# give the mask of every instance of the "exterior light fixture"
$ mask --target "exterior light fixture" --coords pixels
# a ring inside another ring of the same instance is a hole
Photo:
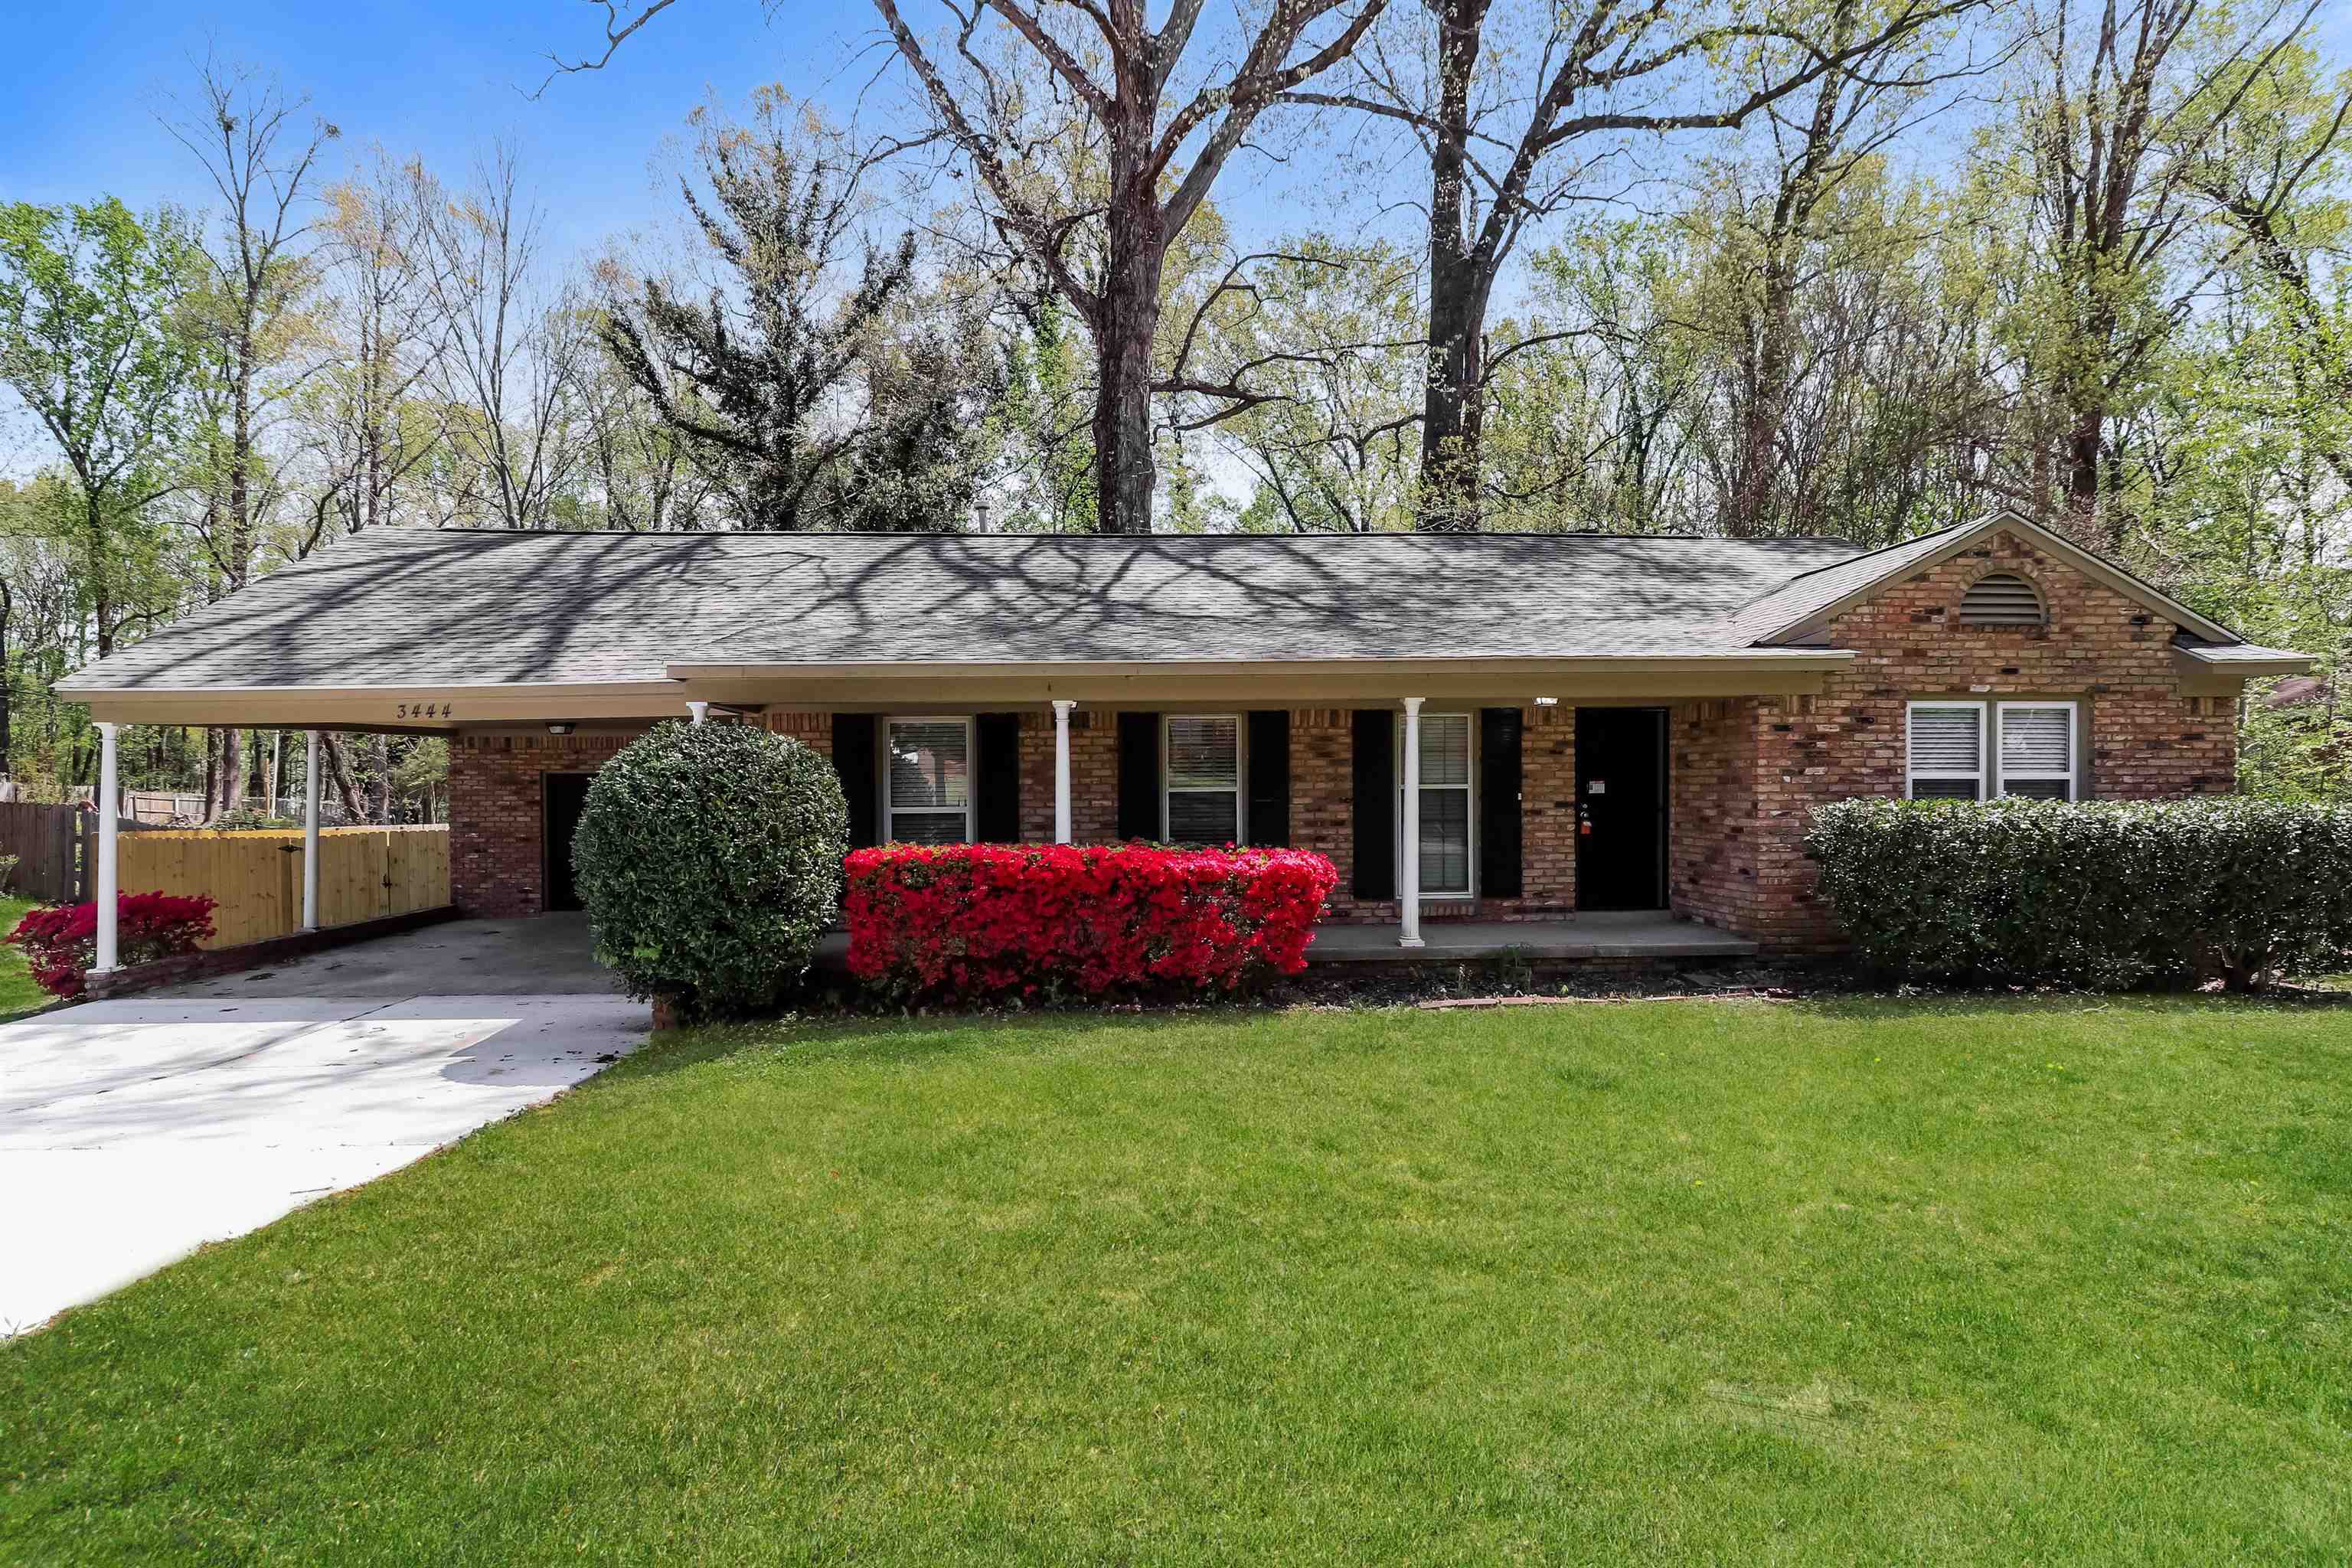
[[[1538,707],[1556,707],[1559,700],[1555,697],[1538,696],[1534,699],[1535,705]]]
[[[545,727],[550,735],[561,736],[572,733],[576,727],[572,721],[558,721],[548,722]]]

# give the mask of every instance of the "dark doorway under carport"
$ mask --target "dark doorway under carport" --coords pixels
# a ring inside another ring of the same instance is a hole
[[[549,912],[575,911],[583,908],[575,885],[572,847],[593,773],[550,773],[542,774],[544,868],[543,909]]]

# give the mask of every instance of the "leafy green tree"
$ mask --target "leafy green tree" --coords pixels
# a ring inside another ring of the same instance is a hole
[[[0,376],[21,398],[55,445],[77,489],[70,526],[77,548],[79,584],[97,654],[110,652],[126,623],[156,613],[145,579],[158,549],[143,514],[152,502],[179,486],[169,475],[196,362],[182,309],[194,250],[184,220],[166,210],[143,221],[111,196],[87,205],[0,206]]]

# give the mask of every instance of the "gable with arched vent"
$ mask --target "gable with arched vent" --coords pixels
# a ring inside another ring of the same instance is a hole
[[[1980,577],[1966,591],[1958,608],[1957,620],[1960,626],[1978,627],[2028,627],[2046,626],[2049,618],[2042,595],[2032,581],[2016,572],[1996,571]]]

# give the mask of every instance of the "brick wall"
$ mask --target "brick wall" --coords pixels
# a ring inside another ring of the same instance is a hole
[[[771,731],[797,740],[821,754],[831,757],[833,751],[833,716],[827,712],[771,710],[762,715],[765,727]]]
[[[2084,798],[2147,799],[2227,792],[2235,786],[2235,730],[2231,715],[2180,694],[2169,649],[2175,624],[2003,531],[1974,550],[1894,585],[1833,621],[1822,640],[1857,651],[1855,665],[1829,678],[1821,696],[1677,705],[1673,713],[1675,909],[1784,949],[1833,942],[1835,928],[1813,900],[1814,871],[1801,851],[1807,813],[1819,801],[1904,794],[1906,701],[1935,696],[2072,698],[2084,705]],[[2042,593],[2049,624],[2032,627],[1960,626],[1956,608],[1970,583],[1992,571],[2015,572]]]
[[[470,916],[506,918],[541,913],[543,907],[543,777],[547,773],[593,772],[614,752],[643,731],[639,729],[552,736],[541,731],[465,733],[452,739],[449,772],[452,902]]]

